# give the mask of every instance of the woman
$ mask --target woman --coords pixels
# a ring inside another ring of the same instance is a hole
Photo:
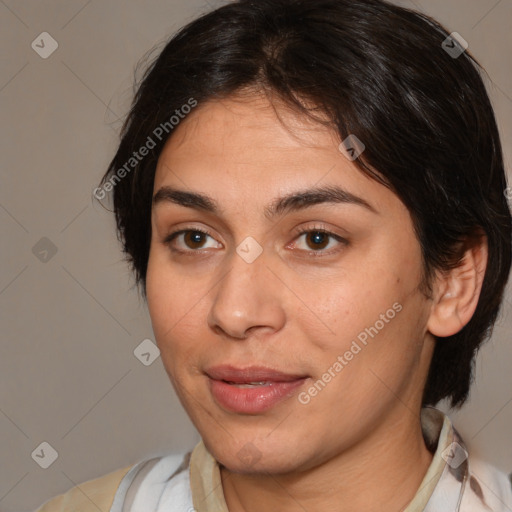
[[[460,39],[425,16],[378,0],[240,0],[196,19],[172,38],[144,77],[123,130],[119,148],[95,196],[100,199],[112,192],[119,234],[147,303],[164,365],[181,402],[203,439],[190,454],[150,459],[85,484],[43,505],[42,512],[67,510],[245,512],[268,510],[463,511],[512,510],[512,489],[506,475],[470,454],[448,417],[434,407],[442,398],[459,408],[468,397],[475,354],[488,335],[498,313],[511,263],[511,218],[504,193],[506,185],[501,148],[494,115],[475,62]]]

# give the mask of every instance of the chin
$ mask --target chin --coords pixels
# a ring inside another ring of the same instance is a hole
[[[205,443],[209,451],[219,463],[231,472],[242,474],[284,474],[301,470],[306,468],[307,462],[297,458],[297,446],[301,444],[288,441],[288,445],[281,444],[277,447],[275,442],[265,445],[264,441],[256,440],[253,442],[248,440],[236,442],[236,446],[231,446],[217,449]],[[300,455],[304,456],[303,452]]]

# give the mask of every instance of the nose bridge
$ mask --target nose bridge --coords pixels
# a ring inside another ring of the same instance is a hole
[[[262,248],[252,237],[247,237],[238,245],[229,262],[230,269],[219,282],[214,297],[208,317],[210,327],[222,330],[231,336],[244,339],[246,331],[254,327],[265,327],[275,329],[279,329],[284,319],[284,314],[277,284],[270,282],[275,279],[272,273],[267,267],[269,260],[263,252]]]

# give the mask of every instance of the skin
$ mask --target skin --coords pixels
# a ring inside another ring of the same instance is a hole
[[[421,251],[408,210],[394,193],[361,173],[339,150],[337,134],[292,112],[274,101],[279,117],[265,97],[257,93],[201,104],[176,128],[159,158],[153,192],[166,186],[206,194],[219,203],[220,211],[216,214],[162,200],[152,210],[152,236],[147,276],[148,307],[164,366],[183,405],[211,454],[220,462],[224,495],[230,511],[292,510],[401,511],[416,493],[433,457],[424,444],[419,419],[422,394],[435,343],[432,334],[447,336],[461,329],[475,309],[486,259],[485,246],[469,250],[460,271],[437,277],[430,300],[419,289],[422,277]],[[309,375],[305,385],[270,410],[260,414],[238,414],[223,409],[210,394],[205,368],[221,363],[241,367],[261,365],[285,372]],[[301,211],[286,212],[269,221],[263,210],[276,197],[321,185],[337,185],[367,202],[375,211],[356,204],[317,204]],[[312,386],[350,348],[352,341],[397,302],[402,308],[307,405],[298,401],[298,394]],[[264,250],[254,262],[246,263],[235,250],[250,235]],[[345,239],[341,242],[329,236],[319,245],[311,234],[296,234],[297,227],[315,231],[319,226]],[[206,229],[212,234],[193,239],[181,235],[166,244],[168,234],[183,229]],[[256,455],[254,463],[245,464],[237,454],[250,442]]]

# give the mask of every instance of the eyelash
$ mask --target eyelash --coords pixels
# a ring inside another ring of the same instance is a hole
[[[179,235],[189,233],[201,233],[210,237],[215,238],[207,229],[195,228],[186,228],[173,232],[166,236],[163,241],[164,245],[168,246],[172,252],[185,255],[193,255],[201,252],[201,249],[193,249],[183,250],[174,248],[171,244]],[[315,233],[319,233],[324,234],[334,239],[344,246],[348,246],[348,241],[344,238],[322,227],[310,227],[297,229],[295,233],[295,238],[298,238],[304,234]],[[332,249],[327,251],[321,250],[302,251],[308,253],[313,257],[327,256],[332,254],[341,250],[342,249],[336,249],[333,251]]]

